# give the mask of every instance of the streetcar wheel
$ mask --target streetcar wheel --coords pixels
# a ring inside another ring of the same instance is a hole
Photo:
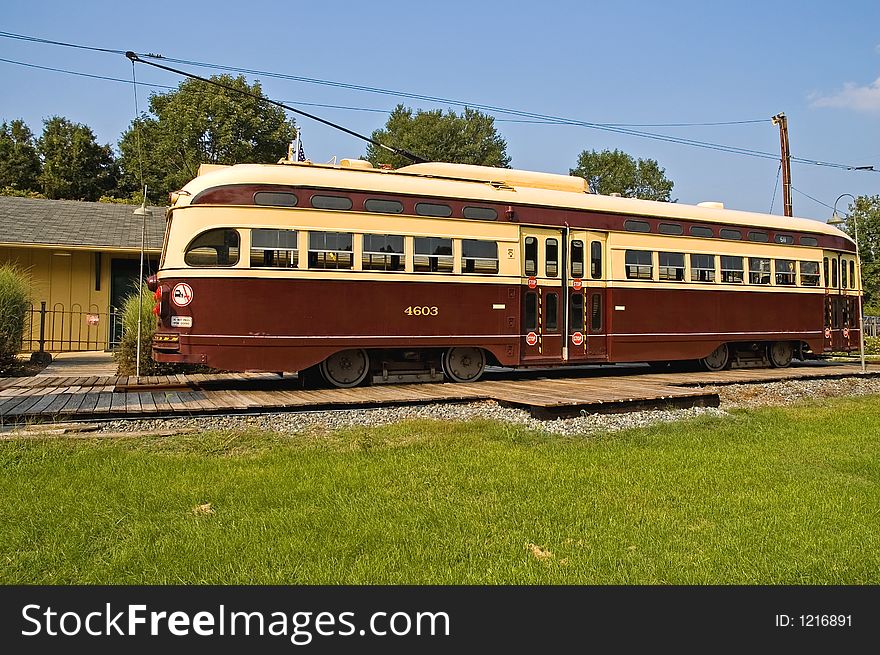
[[[791,342],[773,342],[768,348],[768,356],[771,366],[775,368],[784,368],[789,366],[793,358],[793,348]]]
[[[710,371],[714,372],[724,370],[729,364],[730,358],[728,344],[722,344],[717,348],[708,356],[700,360],[703,367]]]
[[[350,349],[333,354],[320,364],[320,372],[325,381],[334,387],[343,388],[355,387],[365,379],[369,371],[369,355],[362,349]]]
[[[445,374],[452,380],[456,382],[472,382],[478,380],[485,370],[486,362],[485,354],[481,349],[466,347],[451,348],[444,353],[442,364]]]

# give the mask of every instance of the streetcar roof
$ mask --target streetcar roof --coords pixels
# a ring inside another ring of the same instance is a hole
[[[175,202],[176,207],[186,205],[200,192],[214,187],[241,184],[290,185],[354,191],[399,194],[580,210],[650,217],[722,223],[769,229],[809,232],[851,239],[848,235],[835,227],[817,220],[703,206],[609,196],[590,193],[583,178],[518,170],[433,162],[409,166],[396,170],[375,169],[358,160],[343,160],[341,165],[326,165],[307,162],[275,164],[239,164],[231,166],[205,166],[202,174],[187,184]]]

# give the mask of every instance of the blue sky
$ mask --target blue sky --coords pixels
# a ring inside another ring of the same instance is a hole
[[[792,155],[809,159],[880,168],[880,2],[869,0],[830,2],[615,2],[398,2],[189,2],[157,0],[149,3],[105,2],[27,2],[5,8],[1,30],[56,40],[384,88],[600,123],[648,124],[767,120],[739,125],[691,127],[638,127],[634,129],[778,154],[778,130],[768,119],[779,111],[788,115]],[[510,122],[500,113],[497,124],[516,168],[567,173],[583,149],[619,148],[635,156],[656,158],[675,184],[672,196],[685,204],[718,199],[731,208],[769,212],[779,162],[573,126]],[[0,120],[22,118],[39,134],[44,118],[57,114],[91,126],[101,142],[114,144],[135,115],[131,85],[60,74],[1,62]],[[840,194],[880,194],[880,174],[793,163],[794,214],[824,220],[831,211],[805,195],[831,206]],[[0,38],[0,58],[130,80],[132,67],[125,57]],[[454,104],[436,104],[300,82],[262,78],[263,90],[274,99],[388,111],[400,100],[418,108],[462,109]],[[364,143],[307,119],[299,119],[307,156],[316,161],[363,155]],[[302,106],[307,110],[366,134],[385,123],[384,113]],[[139,65],[138,81],[176,86],[179,77]],[[773,212],[782,213],[781,188],[777,191]],[[138,101],[144,110],[149,92],[142,89]]]

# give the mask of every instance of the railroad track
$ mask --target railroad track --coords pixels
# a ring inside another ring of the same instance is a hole
[[[784,369],[745,369],[717,372],[655,372],[644,366],[615,366],[523,371],[492,371],[480,382],[465,384],[441,383],[387,385],[345,389],[303,390],[297,378],[265,374],[237,374],[150,376],[137,379],[125,376],[61,378],[45,377],[0,379],[0,425],[15,425],[28,422],[88,421],[112,419],[262,413],[284,411],[325,411],[436,403],[458,403],[492,400],[506,406],[528,409],[534,417],[546,419],[590,413],[623,412],[648,409],[718,406],[719,395],[703,387],[717,385],[770,382],[793,379],[837,378],[863,375],[880,376],[880,366],[872,365],[864,375],[856,364],[811,362]]]

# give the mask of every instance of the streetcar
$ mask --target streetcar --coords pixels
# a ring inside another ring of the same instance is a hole
[[[713,201],[693,206],[594,194],[581,177],[448,163],[418,163],[395,170],[374,169],[367,161],[345,159],[334,165],[287,161],[263,165],[203,166],[194,180],[172,195],[159,272],[147,282],[155,294],[158,325],[151,345],[155,361],[193,363],[230,371],[298,372],[339,388],[398,381],[477,381],[487,367],[551,367],[609,363],[698,361],[710,371],[749,366],[786,367],[792,360],[858,350],[861,283],[854,242],[837,228],[812,220],[730,210]]]

